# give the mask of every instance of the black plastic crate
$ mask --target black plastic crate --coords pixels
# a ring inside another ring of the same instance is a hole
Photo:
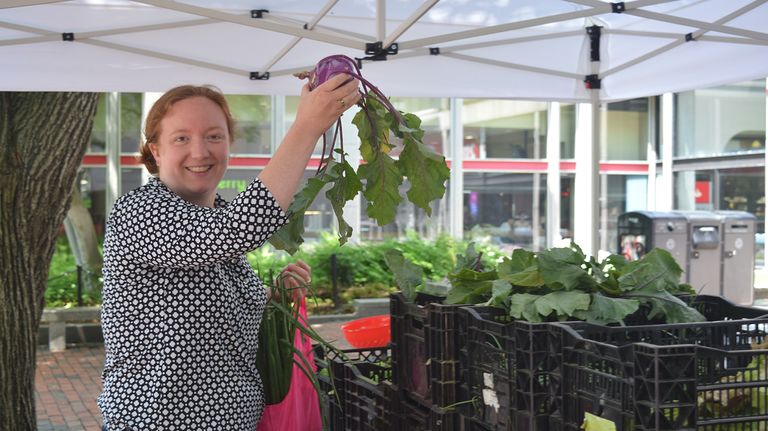
[[[768,429],[768,350],[764,344],[768,335],[768,319],[746,319],[684,324],[655,325],[628,327],[609,327],[579,323],[555,324],[550,326],[551,337],[560,341],[562,354],[562,430],[579,430],[586,411],[613,421],[619,431],[642,430],[751,430]]]
[[[558,413],[559,377],[551,372],[560,366],[550,354],[548,323],[535,324],[511,320],[502,309],[487,307],[467,307],[460,311],[459,335],[465,344],[461,351],[461,368],[463,373],[459,399],[472,401],[463,405],[462,412],[477,429],[526,431],[531,430],[550,430],[550,418]]]
[[[393,382],[405,396],[428,408],[433,406],[444,407],[455,403],[458,382],[461,376],[458,359],[459,346],[456,314],[461,305],[442,305],[445,298],[419,293],[413,303],[407,302],[401,292],[390,295],[391,315],[391,342],[393,354]]]
[[[320,345],[314,345],[314,361],[317,368],[318,381],[321,391],[321,397],[320,401],[328,410],[330,431],[342,431],[346,429],[344,407],[346,391],[345,384],[346,377],[345,364],[350,363],[375,363],[385,361],[391,357],[389,348],[357,349],[348,349],[342,350],[346,358],[341,357],[336,351],[330,350],[326,352]],[[333,378],[333,385],[331,381],[331,374]]]
[[[439,407],[425,407],[414,401],[406,398],[399,398],[395,403],[398,428],[391,428],[406,431],[464,431],[465,429],[462,416],[458,411],[443,409]]]
[[[393,429],[393,403],[396,395],[394,386],[391,381],[392,369],[390,364],[386,364],[366,362],[345,363],[345,396],[344,403],[345,429],[349,431],[373,431]]]

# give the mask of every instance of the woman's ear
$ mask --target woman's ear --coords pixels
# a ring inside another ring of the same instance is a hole
[[[147,145],[152,155],[155,160],[155,164],[159,167],[160,163],[159,151],[157,143],[151,142],[153,143],[148,143]]]

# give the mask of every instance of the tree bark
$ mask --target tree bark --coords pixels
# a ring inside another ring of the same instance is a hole
[[[34,401],[34,381],[37,332],[41,316],[48,273],[58,231],[67,212],[76,175],[89,141],[98,98],[97,93],[24,93],[0,92],[0,430],[36,430],[36,415]]]

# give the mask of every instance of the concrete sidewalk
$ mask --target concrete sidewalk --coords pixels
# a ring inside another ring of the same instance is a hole
[[[72,347],[62,352],[52,353],[46,348],[38,348],[35,387],[38,431],[89,431],[100,430],[102,421],[96,400],[102,389],[101,379],[104,357],[104,347],[99,346]],[[350,347],[343,336],[340,328],[344,321],[337,321],[312,325],[315,330],[327,341],[340,348],[345,349]]]

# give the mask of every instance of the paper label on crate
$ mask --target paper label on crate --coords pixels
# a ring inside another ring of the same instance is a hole
[[[493,378],[493,374],[489,373],[483,373],[484,385],[484,387],[489,388],[494,388]]]
[[[493,407],[496,412],[498,412],[500,407],[499,401],[495,391],[491,389],[482,389],[483,401],[486,406]]]

